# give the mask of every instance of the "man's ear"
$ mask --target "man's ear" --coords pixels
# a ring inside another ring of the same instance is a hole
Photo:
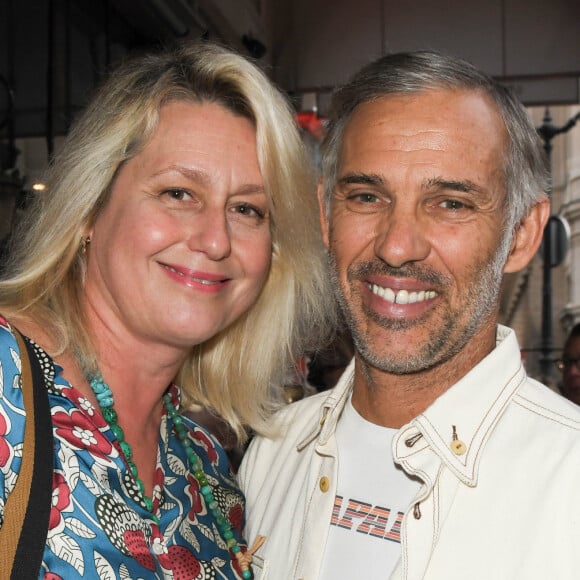
[[[323,181],[321,177],[318,183],[318,187],[317,191],[319,208],[319,214],[322,236],[323,241],[326,247],[329,248],[328,222],[324,186]]]
[[[534,205],[517,227],[515,231],[509,255],[504,268],[504,273],[510,273],[519,271],[526,267],[536,253],[541,243],[545,226],[549,218],[550,212],[550,200],[546,197]]]

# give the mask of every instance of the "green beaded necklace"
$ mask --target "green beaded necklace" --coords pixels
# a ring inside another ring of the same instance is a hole
[[[183,424],[182,418],[173,404],[170,393],[164,393],[163,400],[168,416],[173,422],[174,429],[185,450],[193,475],[199,484],[201,493],[208,508],[211,512],[221,535],[227,546],[239,563],[244,580],[252,579],[252,574],[250,570],[251,556],[257,547],[250,550],[244,555],[234,535],[230,522],[223,514],[214,496],[211,488],[203,470],[203,464],[194,449],[188,436],[188,430]],[[103,379],[101,373],[97,373],[88,377],[89,384],[97,399],[102,415],[117,439],[129,469],[139,490],[143,503],[157,525],[159,525],[159,517],[154,511],[154,505],[152,499],[145,495],[145,487],[138,475],[137,467],[132,458],[133,453],[130,445],[125,440],[123,431],[118,422],[118,416],[114,408],[114,396],[109,386]]]

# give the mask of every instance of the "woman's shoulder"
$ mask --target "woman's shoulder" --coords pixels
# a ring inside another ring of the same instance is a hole
[[[204,465],[204,469],[209,468],[213,471],[226,474],[230,468],[229,458],[224,448],[214,433],[214,429],[210,429],[206,426],[209,415],[193,412],[191,408],[183,405],[182,391],[178,385],[174,384],[170,388],[169,393],[180,420],[187,428],[187,444],[194,450],[201,460]],[[174,438],[175,445],[182,447],[183,443],[175,433],[175,429],[171,429],[171,437]]]
[[[205,426],[196,421],[191,417],[186,414],[182,415],[184,423],[188,426],[188,434],[191,445],[202,463],[204,472],[208,475],[215,477],[219,484],[237,491],[238,487],[230,458],[223,445],[215,434]]]
[[[21,368],[19,348],[13,330],[6,318],[0,315],[0,445],[1,449],[0,458],[0,498],[5,498],[14,486],[18,475],[22,453],[22,445],[24,437],[25,417],[24,405],[20,380]]]
[[[22,354],[17,336],[18,332],[33,347],[33,351],[28,349],[28,354],[34,351],[34,356],[39,366],[47,388],[53,383],[55,371],[54,362],[50,356],[27,335],[20,327],[15,325],[12,318],[8,319],[0,313],[0,415],[0,422],[4,422],[5,426],[4,432],[0,431],[0,437],[7,437],[10,433],[17,438],[21,436],[18,424],[24,421],[25,414],[21,380],[22,366]]]
[[[2,314],[0,314],[0,338],[4,336],[5,334],[8,335],[12,335],[14,338],[14,333],[12,327],[12,326],[6,317]]]
[[[0,381],[5,383],[16,375],[20,376],[20,353],[16,337],[13,328],[5,317],[0,314]]]
[[[194,449],[205,452],[202,460],[207,459],[213,466],[219,470],[222,468],[228,468],[228,461],[226,452],[216,436],[205,427],[187,415],[182,415],[184,423],[188,426],[190,438],[194,444]]]
[[[20,360],[20,349],[17,337],[18,334],[31,340],[30,335],[27,331],[30,325],[23,319],[16,317],[8,317],[4,314],[0,314],[0,360],[4,361],[8,358],[14,360],[15,356],[18,361]]]

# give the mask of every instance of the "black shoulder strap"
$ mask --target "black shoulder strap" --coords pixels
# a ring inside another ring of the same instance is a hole
[[[47,537],[50,513],[52,502],[53,468],[53,457],[54,447],[53,442],[52,421],[48,396],[48,392],[40,364],[34,348],[28,340],[24,339],[24,343],[28,352],[31,367],[34,392],[34,411],[35,433],[34,463],[29,501],[27,507],[12,570],[11,579],[16,580],[38,578]]]

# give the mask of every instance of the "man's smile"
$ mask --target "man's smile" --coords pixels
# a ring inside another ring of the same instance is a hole
[[[435,298],[438,294],[433,290],[409,291],[404,289],[396,291],[387,287],[382,287],[376,284],[366,284],[371,292],[389,302],[396,304],[409,304],[426,301]]]

